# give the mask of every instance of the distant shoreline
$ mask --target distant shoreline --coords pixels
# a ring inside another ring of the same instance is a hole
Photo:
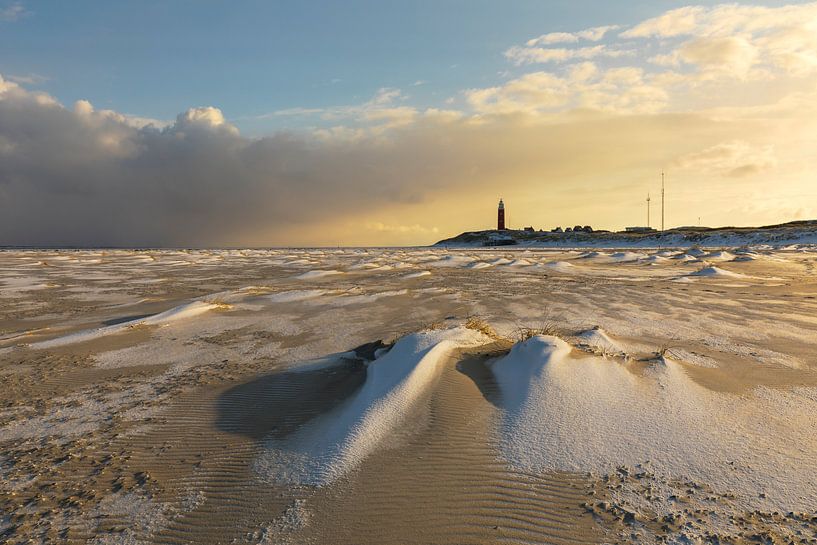
[[[438,242],[433,246],[454,248],[461,247],[537,247],[541,248],[596,247],[622,248],[633,247],[679,247],[702,246],[733,247],[752,245],[784,246],[817,244],[817,220],[804,220],[775,225],[756,227],[681,227],[662,231],[640,232],[583,231],[565,232],[510,230],[490,230],[467,232]]]

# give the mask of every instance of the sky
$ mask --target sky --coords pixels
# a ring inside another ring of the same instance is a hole
[[[817,189],[814,182],[817,136],[817,2],[736,3],[656,1],[523,1],[451,0],[314,2],[194,0],[122,2],[0,0],[0,245],[159,246],[304,246],[428,244],[463,231],[492,228],[498,199],[504,198],[511,228],[586,225],[613,230],[646,223],[647,193],[652,196],[652,225],[658,227],[661,171],[667,172],[666,225],[758,225],[817,218]]]

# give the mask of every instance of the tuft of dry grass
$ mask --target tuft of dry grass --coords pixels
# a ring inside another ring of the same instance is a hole
[[[446,328],[446,323],[443,321],[433,321],[435,322],[430,322],[423,325],[420,329],[420,331],[430,331],[441,330]]]
[[[496,331],[483,319],[477,316],[471,316],[466,319],[465,326],[467,328],[481,333],[492,339],[496,340],[500,338]]]
[[[560,327],[554,322],[550,321],[546,321],[535,327],[518,327],[515,332],[515,337],[518,342],[523,342],[537,335],[548,336],[554,336],[558,337],[562,332]]]
[[[662,343],[656,352],[656,358],[660,359],[664,359],[672,350],[673,346],[667,343]]]

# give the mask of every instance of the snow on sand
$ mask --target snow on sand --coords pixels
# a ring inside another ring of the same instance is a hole
[[[740,273],[733,272],[713,266],[706,266],[697,271],[690,274],[689,276],[714,277],[744,278],[747,276]]]
[[[271,439],[266,442],[267,449],[255,463],[256,470],[271,481],[321,486],[332,482],[355,467],[390,437],[394,429],[410,415],[414,407],[438,376],[442,365],[456,348],[487,343],[489,339],[480,333],[460,327],[453,329],[415,333],[402,338],[387,353],[368,365],[365,383],[354,396],[335,409],[317,418],[286,439]]]
[[[307,280],[311,280],[323,278],[337,275],[344,274],[343,272],[335,270],[311,270],[296,276],[297,279]]]
[[[570,345],[555,337],[538,336],[516,345],[509,354],[491,365],[499,386],[505,413],[501,429],[501,451],[511,465],[526,471],[558,471],[611,473],[621,464],[632,466],[649,461],[656,474],[696,480],[737,496],[746,508],[810,510],[817,504],[817,419],[817,392],[804,388],[784,392],[761,387],[746,394],[727,394],[708,390],[691,380],[679,363],[658,360],[641,373],[626,369],[622,364],[598,357],[572,358]]]
[[[193,302],[178,306],[162,313],[109,326],[86,330],[49,340],[32,343],[30,347],[36,349],[44,349],[93,340],[104,336],[119,333],[138,326],[165,325],[176,321],[194,317],[214,309],[224,307],[222,305],[200,301]]]

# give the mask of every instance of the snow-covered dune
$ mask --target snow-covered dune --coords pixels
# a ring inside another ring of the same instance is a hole
[[[404,275],[402,278],[407,280],[410,279],[414,279],[423,277],[427,276],[431,276],[432,273],[429,271],[421,271],[417,272]]]
[[[402,338],[384,355],[368,365],[365,383],[355,395],[334,410],[316,419],[286,439],[269,439],[265,453],[257,460],[256,467],[269,480],[321,486],[332,482],[356,466],[386,441],[398,425],[411,414],[413,408],[439,375],[442,365],[453,351],[459,347],[483,344],[490,340],[480,333],[462,327],[453,329],[415,333]]]
[[[594,328],[580,333],[577,337],[580,339],[581,343],[588,347],[606,354],[621,354],[625,352],[619,343],[610,338],[606,331],[600,328]]]
[[[542,264],[541,267],[551,271],[562,273],[570,273],[576,271],[576,266],[568,262],[564,261],[554,261]]]
[[[296,276],[297,279],[308,280],[320,279],[326,277],[344,274],[342,271],[332,270],[311,270]]]
[[[276,303],[283,303],[298,302],[318,298],[330,292],[327,290],[315,289],[313,290],[289,290],[273,294],[266,297],[269,301]]]
[[[504,416],[501,428],[501,452],[511,465],[526,471],[614,472],[617,466],[648,463],[654,473],[708,484],[720,492],[734,494],[746,508],[808,510],[817,505],[817,418],[817,391],[807,388],[779,391],[761,387],[743,395],[714,392],[694,382],[677,362],[657,361],[641,373],[600,357],[572,357],[569,345],[555,337],[538,336],[516,345],[509,355],[493,363],[492,371],[500,387]]]
[[[191,318],[220,307],[222,305],[200,301],[195,301],[175,307],[167,311],[150,316],[104,327],[86,330],[49,340],[32,343],[30,347],[36,349],[47,349],[96,339],[108,335],[119,333],[131,328],[144,325],[165,325],[177,321]]]
[[[717,277],[740,278],[745,278],[746,275],[730,271],[713,266],[707,266],[690,274],[690,276],[709,277]]]

